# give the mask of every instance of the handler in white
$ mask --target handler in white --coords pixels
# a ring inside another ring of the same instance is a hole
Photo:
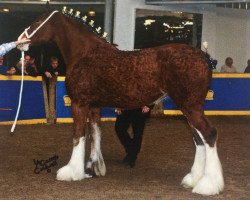
[[[0,57],[4,56],[4,55],[17,46],[21,44],[31,43],[30,42],[30,40],[26,38],[25,38],[18,40],[14,42],[7,43],[0,45]]]

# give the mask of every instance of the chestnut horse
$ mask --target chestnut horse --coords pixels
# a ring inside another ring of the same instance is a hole
[[[100,141],[99,115],[101,107],[116,107],[128,109],[136,108],[151,104],[164,94],[169,96],[184,114],[193,130],[193,137],[196,147],[196,152],[194,162],[190,172],[182,179],[182,186],[192,188],[193,192],[205,195],[212,195],[217,194],[223,190],[224,186],[221,164],[218,157],[216,145],[217,137],[217,131],[205,117],[203,109],[204,101],[211,82],[212,72],[205,59],[205,55],[202,51],[183,44],[171,44],[135,51],[122,51],[108,43],[91,31],[89,27],[76,20],[57,12],[48,18],[49,14],[41,15],[26,31],[26,36],[32,34],[31,45],[39,45],[51,42],[56,43],[61,52],[67,67],[65,85],[72,102],[72,112],[74,120],[73,147],[71,158],[68,164],[57,171],[57,179],[65,181],[80,180],[90,176],[86,171],[93,170],[98,175],[105,175],[106,169],[101,152]],[[90,118],[91,132],[92,136],[90,157],[85,168],[85,127],[87,118]],[[32,32],[46,20],[46,21],[33,36]]]

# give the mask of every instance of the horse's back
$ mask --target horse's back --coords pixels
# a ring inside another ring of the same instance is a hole
[[[87,103],[88,101],[97,106],[114,106],[128,108],[134,108],[149,104],[154,101],[166,92],[175,98],[175,95],[171,95],[177,91],[182,92],[182,95],[190,95],[185,91],[194,91],[198,89],[192,88],[195,83],[201,81],[208,79],[207,76],[208,69],[200,51],[185,45],[175,44],[171,44],[158,47],[145,49],[137,51],[121,51],[114,49],[110,49],[100,48],[96,49],[86,58],[81,59],[72,72],[71,77],[68,77],[69,81],[69,93],[74,93],[74,98],[80,99],[79,96]]]

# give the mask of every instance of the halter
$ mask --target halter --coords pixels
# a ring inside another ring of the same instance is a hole
[[[29,44],[22,44],[17,46],[18,49],[21,50],[22,54],[21,58],[22,64],[22,71],[21,69],[22,74],[21,85],[20,87],[19,100],[17,111],[14,122],[11,129],[11,133],[13,133],[15,129],[17,120],[18,118],[21,105],[22,97],[23,88],[24,70],[24,51],[27,51],[29,48]],[[27,39],[29,39],[34,36],[35,33],[51,18],[54,14],[58,12],[57,10],[55,11],[53,11],[43,22],[30,34],[29,35],[27,31],[31,28],[30,27],[26,28],[22,34],[18,37],[18,41],[19,40],[25,35]]]
[[[30,34],[29,35],[27,31],[30,29],[30,26],[24,30],[24,32],[20,35],[18,39],[20,39],[23,34],[25,34],[25,36],[29,39],[34,36],[35,33],[49,20],[55,13],[60,12],[56,10],[52,12],[43,22],[44,23],[42,23]]]

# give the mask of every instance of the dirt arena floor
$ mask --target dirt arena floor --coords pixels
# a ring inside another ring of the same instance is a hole
[[[105,177],[85,179],[81,181],[73,182],[63,182],[55,180],[57,170],[68,162],[72,151],[72,124],[42,125],[28,125],[24,126],[18,125],[16,129],[15,136],[10,136],[10,126],[0,126],[0,199],[13,199],[50,200],[58,199],[62,200],[83,199],[112,199],[116,200],[139,199],[164,199],[168,200],[207,199],[244,200],[250,199],[250,117],[209,117],[209,119],[217,128],[219,133],[218,152],[223,166],[225,179],[225,189],[222,194],[212,197],[204,197],[196,194],[192,194],[190,189],[183,188],[180,184],[182,179],[189,171],[193,162],[195,150],[190,131],[185,119],[178,117],[164,117],[162,118],[151,118],[146,125],[142,149],[134,169],[124,167],[121,160],[124,156],[124,152],[116,137],[114,130],[114,122],[104,122],[101,124],[103,133],[102,140],[102,149],[107,169],[107,173]],[[55,154],[59,155],[58,166],[52,167],[51,173],[43,171],[39,174],[33,173],[35,166],[32,159],[47,159]]]

